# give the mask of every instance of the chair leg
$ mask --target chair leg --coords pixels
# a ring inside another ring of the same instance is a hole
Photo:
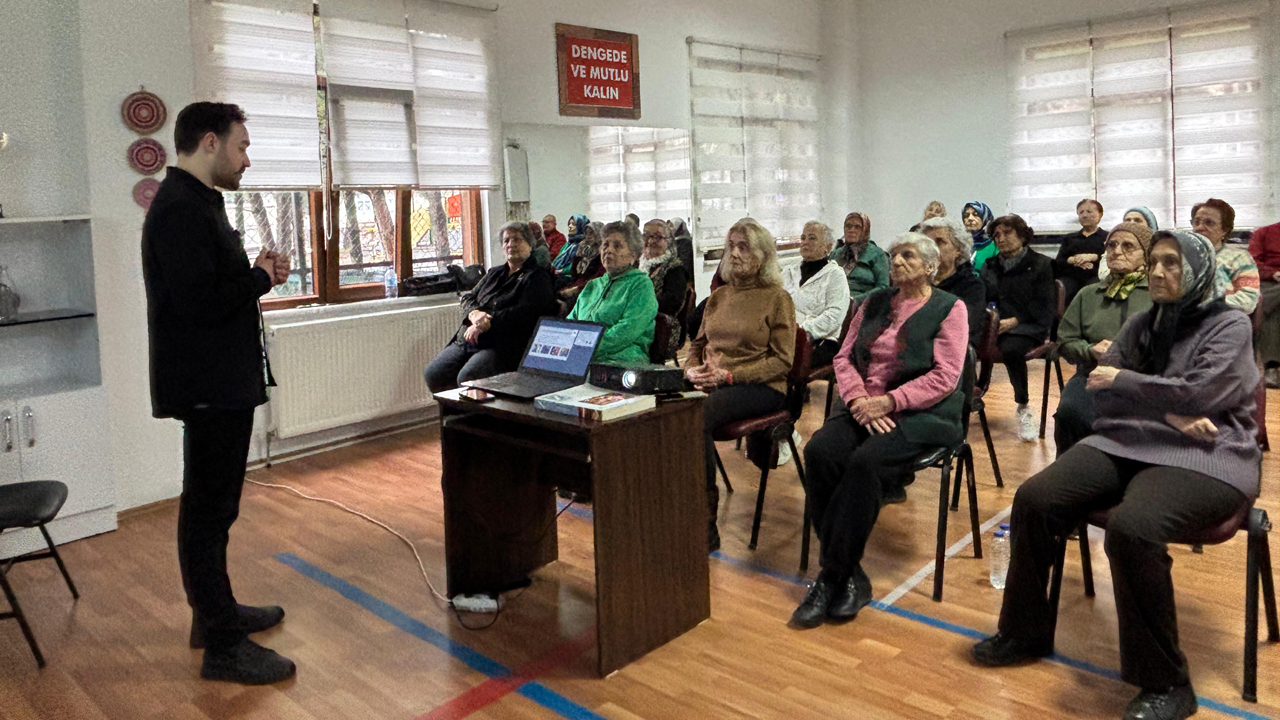
[[[810,504],[806,496],[804,508],[800,566],[800,571],[803,575],[807,571],[809,563],[810,547],[811,523]]]
[[[1065,386],[1060,359],[1059,357],[1054,357],[1053,362],[1055,368],[1057,381],[1060,393],[1064,390]]]
[[[1267,642],[1280,642],[1280,624],[1277,620],[1277,611],[1268,537],[1271,525],[1264,510],[1255,507],[1251,514],[1250,533],[1258,536],[1257,561],[1261,577],[1261,585],[1268,631]]]
[[[940,485],[934,579],[934,583],[932,599],[936,602],[941,602],[942,598],[945,562],[946,536],[948,513],[948,502],[950,491],[952,462],[950,457],[945,460],[942,470]]]
[[[824,419],[830,415],[836,383],[833,377],[829,382],[828,380],[824,415]]]
[[[981,408],[978,412],[980,422],[996,482],[997,487],[1003,488],[1002,476],[999,467],[996,452],[990,432],[987,418],[985,412],[985,408]]]
[[[1258,561],[1258,547],[1260,537],[1265,543],[1266,535],[1255,531],[1255,524],[1251,516],[1246,557],[1245,627],[1244,636],[1243,680],[1242,697],[1245,701],[1256,703],[1258,626],[1258,603],[1260,572]]]
[[[1039,431],[1039,438],[1044,439],[1046,435],[1048,399],[1052,367],[1052,361],[1049,357],[1045,357],[1045,363],[1042,394],[1041,417]]]
[[[755,550],[757,546],[758,535],[762,517],[763,504],[766,491],[769,469],[766,462],[766,466],[762,469],[755,509],[750,540],[748,548],[751,550]],[[776,448],[772,451],[776,454]]]
[[[28,624],[16,597],[9,583],[5,572],[0,571],[0,588],[11,608],[9,613],[0,613],[0,619],[6,619],[11,618],[16,619],[25,638],[26,639],[40,669],[46,668],[45,660],[34,635]]]
[[[975,559],[982,559],[981,533],[975,475],[973,465],[972,448],[965,444],[957,471],[965,474],[967,487],[971,526],[971,535]],[[956,482],[957,488],[960,483],[960,478],[957,474]]]
[[[1091,562],[1091,553],[1088,538],[1088,522],[1082,522],[1078,529],[1078,539],[1079,543],[1085,592],[1086,597],[1095,597],[1095,592]]]
[[[734,490],[730,482],[717,448],[715,451],[715,460],[728,493],[733,493]]]
[[[735,450],[740,451],[742,449],[743,439],[744,438],[738,437],[735,442]]]
[[[1066,548],[1069,539],[1064,534],[1061,538],[1056,538],[1057,546],[1057,554],[1054,566],[1051,571],[1048,601],[1053,613],[1053,625],[1050,637],[1056,635],[1056,624],[1058,615],[1061,585],[1064,567]]]
[[[49,534],[45,525],[41,524],[39,528],[66,583],[74,599],[79,599],[79,593],[67,570],[65,565],[58,551]]]
[[[957,476],[957,482],[953,484],[950,506],[950,511],[958,511],[958,507],[961,490],[961,484],[959,476]]]

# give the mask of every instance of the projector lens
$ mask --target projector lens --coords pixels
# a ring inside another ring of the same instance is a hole
[[[633,370],[626,370],[622,377],[622,383],[625,388],[630,389],[635,387],[638,379],[638,374]]]

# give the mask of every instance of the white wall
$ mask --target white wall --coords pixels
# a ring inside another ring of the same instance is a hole
[[[1168,3],[1155,0],[1079,0],[1072,2],[1001,0],[938,2],[931,0],[862,1],[858,9],[858,33],[849,40],[859,45],[859,109],[863,163],[851,171],[861,175],[862,190],[851,198],[852,208],[871,214],[875,239],[881,244],[920,220],[927,201],[939,198],[955,216],[967,200],[984,200],[999,216],[1008,206],[1007,156],[1009,101],[1003,33],[1166,7]]]
[[[530,184],[530,220],[539,220],[548,213],[557,216],[560,231],[565,232],[569,215],[588,212],[588,196],[587,127],[571,125],[542,125],[503,123],[503,140],[516,142],[527,152]]]

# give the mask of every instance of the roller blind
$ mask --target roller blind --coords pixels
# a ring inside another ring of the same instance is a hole
[[[635,213],[644,221],[657,217],[665,219],[689,218],[691,209],[690,138],[688,131],[676,129],[633,127],[594,126],[589,130],[588,149],[590,217],[605,220],[621,219],[629,213]]]
[[[202,1],[193,4],[192,34],[196,57],[196,99],[239,104],[249,117],[251,167],[244,175],[244,185],[255,187],[314,187],[322,184],[318,138],[316,55],[310,0],[260,0],[253,5]]]
[[[1274,93],[1269,86],[1273,65],[1265,39],[1273,17],[1268,1],[1174,11],[1010,36],[1008,43],[1013,102],[1010,159],[1011,208],[1040,230],[1068,230],[1077,227],[1074,209],[1080,198],[1097,198],[1117,221],[1126,208],[1144,204],[1154,211],[1162,227],[1188,226],[1191,205],[1211,196],[1223,198],[1237,208],[1237,227],[1263,225],[1272,212],[1272,162],[1265,152]]]
[[[818,66],[815,58],[693,41],[689,43],[693,149],[692,156],[695,209],[695,231],[701,248],[720,247],[731,224],[746,214],[758,220],[779,239],[799,237],[805,222],[818,217],[821,209],[817,151]]]

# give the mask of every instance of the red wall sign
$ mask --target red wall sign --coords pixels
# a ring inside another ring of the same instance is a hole
[[[567,115],[638,119],[640,115],[640,102],[637,49],[638,42],[635,35],[567,25],[556,24],[559,82],[560,114]]]

